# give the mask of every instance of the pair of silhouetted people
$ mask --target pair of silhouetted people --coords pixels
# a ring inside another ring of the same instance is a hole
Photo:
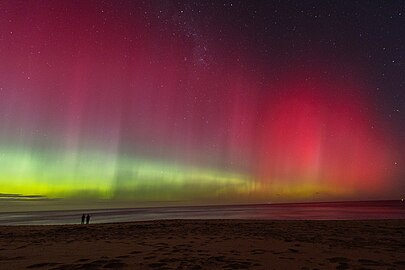
[[[90,220],[90,216],[88,213],[87,215],[83,214],[81,218],[81,224],[84,224],[86,221],[86,224],[89,224]]]

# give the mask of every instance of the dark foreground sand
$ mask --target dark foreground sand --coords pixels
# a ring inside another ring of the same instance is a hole
[[[0,226],[0,269],[158,269],[405,269],[405,220],[367,221],[257,221],[235,220],[173,220],[129,223],[87,225],[39,226]]]

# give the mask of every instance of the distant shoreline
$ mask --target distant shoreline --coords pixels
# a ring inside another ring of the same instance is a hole
[[[269,205],[276,206],[301,205],[305,205],[318,204],[322,205],[335,204],[349,204],[354,203],[358,204],[369,203],[403,203],[405,207],[405,201],[401,201],[401,199],[397,199],[395,200],[391,199],[392,200],[353,200],[331,201],[319,201],[297,202],[274,202],[252,203],[246,203],[224,204],[205,204],[183,205],[165,205],[157,206],[153,205],[149,206],[119,207],[82,208],[60,209],[31,210],[11,211],[5,211],[1,210],[0,213],[9,213],[32,212],[43,212],[66,211],[88,211],[111,210],[119,210],[142,209],[165,208],[176,208],[180,207],[185,208],[211,207],[218,207],[257,206]]]

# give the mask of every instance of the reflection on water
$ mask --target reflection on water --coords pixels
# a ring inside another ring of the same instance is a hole
[[[149,220],[170,219],[258,219],[281,220],[351,220],[374,219],[405,219],[405,203],[400,201],[372,201],[370,202],[346,202],[312,203],[274,204],[240,205],[224,206],[209,206],[175,207],[143,208],[121,209],[92,210],[56,211],[25,212],[5,213],[0,213],[0,225],[24,225],[47,224],[71,224],[80,223],[80,218],[83,213],[91,213],[91,223],[123,222]]]

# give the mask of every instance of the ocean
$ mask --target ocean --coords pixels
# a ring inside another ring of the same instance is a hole
[[[79,224],[82,213],[91,214],[91,223],[110,223],[155,220],[172,219],[244,219],[277,220],[356,220],[379,219],[405,219],[405,202],[399,201],[375,201],[353,202],[328,202],[306,203],[266,204],[242,205],[193,206],[173,207],[160,207],[140,208],[81,210],[14,212],[6,212],[0,213],[0,225],[45,225],[68,224]]]

